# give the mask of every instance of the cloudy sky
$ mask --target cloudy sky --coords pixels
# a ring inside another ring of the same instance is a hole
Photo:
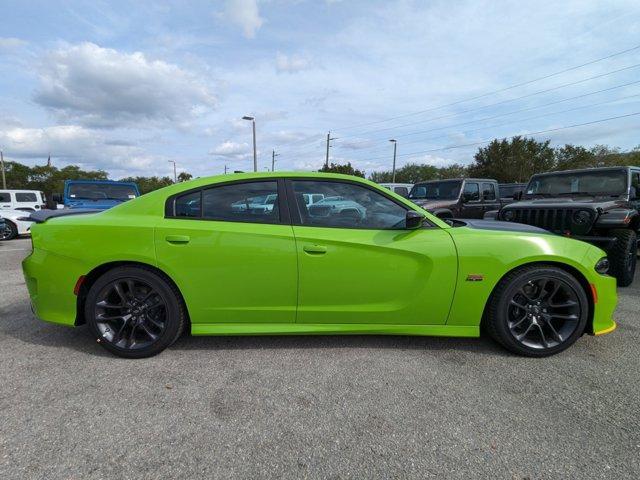
[[[171,174],[170,160],[197,176],[221,173],[226,165],[231,170],[249,170],[252,164],[250,123],[241,119],[244,114],[256,116],[259,170],[270,167],[272,149],[278,153],[276,170],[318,169],[324,161],[326,133],[332,131],[331,160],[349,161],[368,172],[390,168],[392,149],[389,138],[397,138],[400,165],[412,161],[442,165],[454,162],[468,163],[481,141],[526,133],[558,143],[607,144],[628,150],[640,144],[640,88],[640,2],[575,0],[540,2],[505,1],[245,0],[173,2],[67,2],[3,0],[0,34],[0,145],[6,158],[30,164],[44,163],[49,153],[57,166],[72,163],[109,170],[111,176]]]

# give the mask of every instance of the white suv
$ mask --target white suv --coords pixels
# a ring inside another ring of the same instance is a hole
[[[46,203],[46,199],[43,192],[34,190],[0,190],[0,211],[5,210],[37,211],[45,207]]]

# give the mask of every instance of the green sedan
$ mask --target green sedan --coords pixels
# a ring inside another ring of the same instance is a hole
[[[33,251],[22,264],[35,315],[45,321],[72,326],[87,324],[100,344],[118,356],[137,358],[155,355],[174,343],[185,329],[197,335],[355,334],[424,335],[478,337],[482,329],[511,352],[540,358],[566,349],[584,333],[600,335],[616,328],[612,316],[616,302],[616,280],[606,274],[608,262],[602,249],[529,226],[476,220],[443,222],[399,195],[364,179],[341,175],[310,173],[239,174],[204,178],[167,187],[101,212],[64,211],[34,214],[32,232]],[[275,196],[273,209],[255,208],[253,198]],[[310,205],[308,198],[341,198],[340,202]]]

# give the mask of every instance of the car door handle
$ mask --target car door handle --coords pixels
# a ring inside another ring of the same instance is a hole
[[[168,243],[177,244],[184,244],[189,243],[190,239],[190,237],[185,235],[168,235],[164,238]]]
[[[303,248],[304,251],[310,254],[325,254],[327,251],[327,247],[322,245],[304,245]]]

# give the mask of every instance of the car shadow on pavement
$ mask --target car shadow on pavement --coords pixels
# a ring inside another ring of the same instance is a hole
[[[193,336],[185,334],[169,349],[174,350],[226,350],[269,349],[380,349],[447,351],[465,351],[481,354],[508,356],[506,352],[488,338],[461,338],[379,335],[288,335],[278,336],[272,335],[250,336]],[[43,322],[34,317],[29,308],[24,302],[15,302],[0,308],[0,335],[9,336],[26,343],[48,347],[72,349],[86,354],[102,356],[112,356],[98,345],[86,326],[74,328]]]

